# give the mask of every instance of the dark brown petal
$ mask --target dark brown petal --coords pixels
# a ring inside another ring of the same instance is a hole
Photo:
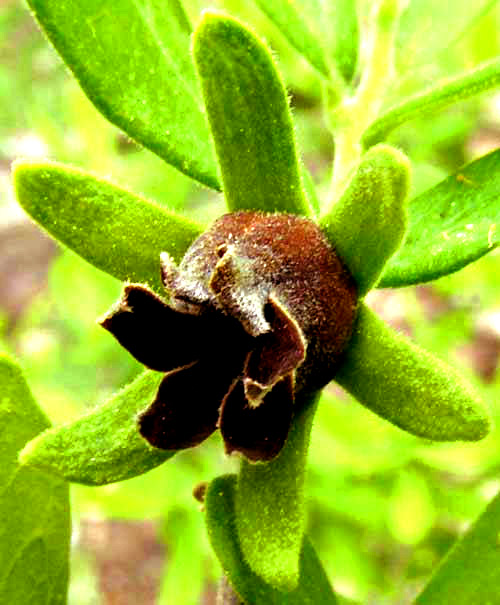
[[[192,315],[173,310],[144,285],[129,284],[124,287],[121,299],[117,303],[100,322],[103,327],[113,334],[120,344],[125,348],[141,363],[154,370],[167,371],[186,365],[200,358],[204,350],[210,343],[204,342],[204,335],[208,328],[209,317]]]
[[[264,308],[269,292],[268,288],[262,287],[261,278],[255,272],[255,261],[239,254],[237,247],[233,245],[224,245],[218,247],[217,251],[220,256],[210,279],[209,286],[216,296],[216,300],[226,313],[238,319],[249,334],[255,337],[270,330],[270,326],[264,315]]]
[[[272,329],[257,340],[257,345],[247,358],[244,374],[244,382],[245,394],[251,405],[257,406],[265,395],[284,376],[294,372],[303,361],[306,353],[306,344],[300,328],[297,323],[275,296],[271,293],[266,309],[266,314]]]
[[[221,409],[219,425],[227,453],[238,451],[245,455],[250,461],[269,461],[279,454],[287,438],[291,422],[293,410],[293,378],[290,374],[276,384],[272,390],[267,394],[258,407],[251,407],[246,399],[242,380],[237,381],[224,399]]]
[[[183,449],[197,445],[209,436],[216,428],[221,403],[234,378],[234,364],[230,363],[217,365],[213,361],[209,362],[200,362],[169,372],[161,383],[155,400],[151,405],[139,418],[140,433],[150,444],[157,448],[171,450]]]

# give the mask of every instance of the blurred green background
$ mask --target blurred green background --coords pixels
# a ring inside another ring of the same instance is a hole
[[[500,374],[500,255],[495,251],[459,273],[420,287],[370,293],[369,303],[390,323],[461,369],[481,391],[499,427],[483,443],[463,445],[433,444],[406,434],[362,408],[333,385],[325,394],[313,430],[307,486],[310,535],[336,589],[348,601],[370,604],[408,604],[452,543],[500,488]],[[0,0],[0,347],[14,354],[25,369],[33,392],[54,423],[69,421],[102,401],[141,372],[141,367],[94,322],[118,297],[121,284],[49,241],[23,214],[14,201],[10,185],[10,164],[15,157],[46,157],[85,168],[205,223],[224,211],[222,197],[199,186],[135,144],[109,124],[95,110],[41,34],[21,0]],[[139,478],[100,488],[73,487],[74,527],[70,605],[175,603],[181,605],[212,604],[219,570],[206,541],[200,507],[191,494],[194,485],[235,468],[235,461],[224,458],[217,434],[197,449],[183,452],[157,470]],[[480,9],[463,0],[436,4],[428,0],[413,0],[403,18],[397,59],[398,74],[386,103],[391,104],[429,84],[500,54],[500,9],[495,2],[483,2]],[[500,146],[500,96],[497,91],[397,129],[389,141],[406,151],[414,164],[413,193],[427,189],[459,166]],[[290,90],[300,150],[322,196],[328,184],[334,147],[322,116],[320,83],[315,73],[250,1],[203,2],[198,0],[185,3],[193,22],[201,7],[219,5],[254,25],[273,47]]]

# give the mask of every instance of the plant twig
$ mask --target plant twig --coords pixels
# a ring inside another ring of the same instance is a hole
[[[360,82],[354,96],[346,98],[332,117],[335,139],[335,156],[327,212],[339,197],[350,173],[360,158],[362,150],[361,138],[368,125],[375,120],[382,104],[385,92],[393,76],[394,46],[401,8],[402,0],[380,0],[374,4],[372,15],[367,24],[365,56],[365,63]]]

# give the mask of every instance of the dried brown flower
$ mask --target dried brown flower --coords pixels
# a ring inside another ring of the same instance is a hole
[[[269,461],[279,453],[287,437],[294,411],[296,394],[317,391],[333,378],[336,364],[350,337],[356,312],[356,289],[353,279],[314,222],[294,215],[238,212],[222,216],[191,245],[178,268],[167,254],[161,256],[162,279],[169,297],[167,303],[142,284],[126,284],[120,300],[101,322],[135,358],[151,369],[166,372],[154,402],[139,418],[140,432],[153,446],[165,449],[179,449],[197,445],[219,427],[228,452],[239,451],[252,461]]]

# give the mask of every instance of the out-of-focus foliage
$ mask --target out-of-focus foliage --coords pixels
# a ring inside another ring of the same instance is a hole
[[[359,602],[407,603],[468,521],[476,517],[500,486],[500,428],[478,445],[431,445],[398,430],[331,388],[324,396],[314,423],[306,494],[309,499],[309,535],[338,592]],[[21,0],[8,0],[0,5],[0,237],[25,218],[11,204],[8,170],[14,156],[49,157],[98,173],[203,223],[221,213],[223,207],[219,196],[204,190],[146,150],[139,149],[102,118],[85,97],[37,29]],[[119,295],[120,284],[66,251],[58,252],[51,264],[46,288],[23,308],[14,325],[0,298],[0,345],[20,358],[35,396],[54,423],[69,421],[99,402],[138,375],[142,368],[94,323]],[[368,301],[387,319],[411,334],[417,343],[432,350],[467,373],[490,406],[495,423],[500,426],[500,374],[495,370],[500,350],[500,255],[496,251],[462,271],[427,286],[373,294]],[[233,461],[222,458],[217,435],[195,450],[177,454],[176,461],[135,479],[99,488],[72,487],[76,517],[99,516],[160,519],[171,555],[162,587],[162,603],[182,593],[185,603],[195,603],[196,595],[217,576],[196,502],[189,497],[194,484],[233,469]],[[391,134],[389,142],[404,149],[414,164],[413,194],[424,191],[467,163],[500,145],[500,99],[489,94],[400,127]],[[468,0],[458,0],[442,25],[444,35],[407,37],[388,106],[442,76],[451,75],[500,54],[500,8],[490,2],[478,3],[473,15]],[[321,193],[327,187],[333,146],[320,109],[321,87],[318,75],[253,3],[241,0],[210,2],[191,0],[185,7],[194,24],[202,7],[217,5],[253,24],[272,46],[290,89],[300,151]],[[78,553],[72,576],[70,605],[94,604],[88,592],[88,566]],[[7,270],[0,262],[0,293],[13,289],[17,275],[31,271],[30,263],[19,267],[14,259]],[[434,2],[422,2],[420,16],[413,7],[403,21],[409,32],[410,20],[419,18],[423,29],[437,22]],[[190,551],[170,538],[182,530],[189,536]],[[425,41],[425,53],[415,46]]]
[[[5,354],[0,354],[0,383],[2,387],[2,396],[0,400],[0,448],[4,457],[0,477],[0,504],[2,511],[0,526],[1,543],[0,552],[1,569],[0,584],[0,601],[33,605],[43,601],[49,605],[65,605],[69,570],[68,554],[71,535],[69,487],[65,482],[36,471],[21,468],[17,459],[17,452],[29,440],[49,426],[49,422],[33,397],[18,365]]]

